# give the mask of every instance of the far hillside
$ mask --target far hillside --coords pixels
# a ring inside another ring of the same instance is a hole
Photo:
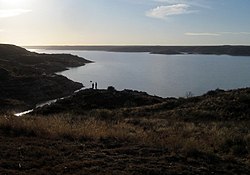
[[[227,45],[226,45],[223,45],[219,46],[27,46],[27,48],[36,49],[60,50],[95,50],[100,51],[121,52],[148,52],[154,54],[165,54],[169,55],[178,54],[201,54],[218,55],[222,55],[243,56],[250,56],[250,46]]]

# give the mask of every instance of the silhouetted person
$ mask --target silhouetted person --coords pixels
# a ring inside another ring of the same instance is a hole
[[[94,83],[92,83],[92,89],[94,89]]]
[[[93,85],[92,81],[90,81],[92,89],[93,89]]]
[[[97,82],[95,82],[95,89],[97,89]]]

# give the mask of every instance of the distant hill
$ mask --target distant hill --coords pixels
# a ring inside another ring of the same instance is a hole
[[[154,54],[166,54],[170,55],[177,54],[203,54],[222,55],[243,56],[250,56],[250,46],[238,46],[224,45],[222,46],[29,46],[26,48],[38,49],[59,50],[96,50],[100,51],[121,52],[148,52]]]
[[[19,76],[26,75],[30,76],[35,74],[37,75],[41,75],[45,73],[48,74],[52,74],[56,72],[66,70],[68,66],[69,67],[74,67],[81,66],[87,63],[90,63],[91,61],[85,59],[80,57],[68,54],[39,54],[34,52],[30,52],[23,48],[17,46],[11,45],[0,44],[0,67],[1,67],[7,70],[13,74]]]

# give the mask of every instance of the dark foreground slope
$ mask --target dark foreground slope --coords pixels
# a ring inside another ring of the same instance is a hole
[[[250,46],[237,46],[224,45],[220,46],[31,46],[27,48],[31,48],[49,49],[54,50],[97,50],[101,51],[120,52],[148,52],[154,54],[168,54],[172,55],[173,54],[203,54],[222,55],[243,56],[250,56]]]
[[[250,167],[243,163],[230,159],[225,160],[219,157],[199,152],[191,152],[185,155],[178,155],[172,153],[167,149],[160,148],[152,146],[147,146],[133,143],[117,141],[110,139],[104,140],[100,142],[92,141],[85,141],[79,142],[60,139],[53,140],[49,139],[43,139],[35,137],[12,137],[0,136],[0,152],[1,156],[0,165],[0,174],[21,175],[56,175],[108,175],[112,174],[129,175],[143,175],[147,174],[152,175],[183,174],[191,175],[192,174],[229,174],[233,175],[237,174],[246,175],[250,173]]]
[[[55,72],[62,71],[67,69],[67,67],[72,67],[81,66],[89,62],[89,61],[79,57],[67,54],[39,54],[32,52],[26,50],[17,46],[0,44],[0,103],[1,107],[0,111],[13,110],[15,109],[15,107],[22,109],[23,108],[31,107],[38,103],[52,99],[64,96],[71,94],[76,90],[81,88],[82,84],[74,82],[62,76],[56,75]]]
[[[0,115],[0,174],[119,174],[123,175],[136,174],[142,175],[149,174],[250,174],[250,123],[249,112],[250,88],[227,91],[218,90],[209,92],[203,96],[184,99],[180,98],[163,99],[158,97],[150,96],[145,93],[127,90],[123,91],[108,90],[84,90],[69,98],[59,101],[53,105],[41,108],[32,115],[19,118],[7,115]]]

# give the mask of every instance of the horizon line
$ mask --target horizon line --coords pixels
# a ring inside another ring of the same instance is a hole
[[[75,44],[77,45],[69,45],[65,44],[61,45],[60,44],[56,45],[52,44],[54,45],[21,45],[21,47],[181,47],[204,46],[250,46],[250,45],[238,44],[203,44],[185,45],[177,45],[179,44],[173,45],[161,45],[155,44],[157,45],[151,44],[153,45],[143,44],[138,44],[133,45],[127,44],[121,45],[123,44],[105,44],[91,45],[84,45],[86,44],[81,45]]]

